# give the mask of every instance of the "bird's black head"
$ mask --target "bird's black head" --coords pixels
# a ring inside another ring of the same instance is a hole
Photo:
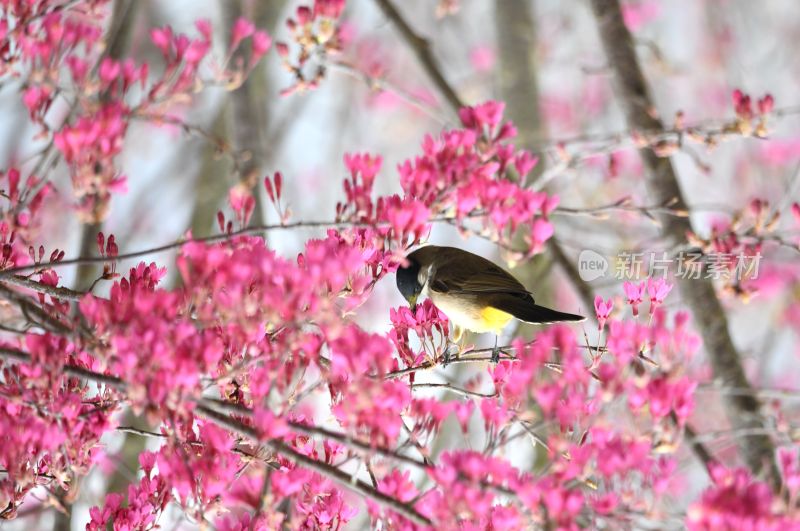
[[[423,288],[419,281],[420,264],[411,257],[407,258],[408,265],[404,267],[402,266],[396,271],[396,281],[398,289],[405,299],[406,299],[413,310],[416,305],[417,299]]]

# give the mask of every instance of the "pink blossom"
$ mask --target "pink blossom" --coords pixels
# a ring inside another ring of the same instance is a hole
[[[449,205],[455,207],[456,215],[460,220],[477,211],[485,212],[484,226],[499,239],[505,238],[505,228],[515,229],[521,225],[530,226],[527,239],[530,254],[540,251],[544,243],[552,234],[552,224],[545,218],[557,202],[545,194],[525,189],[502,176],[513,164],[521,174],[530,170],[533,159],[529,153],[517,150],[506,141],[516,133],[511,123],[502,123],[503,105],[490,101],[478,106],[461,109],[460,115],[464,128],[444,132],[437,138],[428,135],[422,142],[423,155],[399,165],[401,185],[406,193],[420,200],[430,208],[436,201],[438,209],[444,211]],[[490,143],[478,142],[485,135]],[[442,198],[445,189],[448,193]]]
[[[394,232],[393,237],[400,242],[406,242],[410,245],[419,241],[430,229],[429,219],[430,211],[422,202],[411,198],[402,199],[396,195],[388,198],[384,201],[379,200],[376,208],[378,220],[389,222]]]
[[[122,68],[120,63],[106,56],[100,63],[99,74],[101,81],[108,85],[115,81],[121,75]]]
[[[592,500],[591,504],[595,511],[602,515],[608,515],[613,513],[620,503],[620,500],[618,495],[614,493],[605,493]]]
[[[532,156],[530,152],[522,150],[516,158],[515,157],[514,164],[516,169],[521,178],[525,178],[538,163],[538,157]],[[550,213],[545,210],[545,214]]]
[[[369,439],[382,446],[393,445],[399,437],[402,425],[401,412],[410,404],[411,395],[407,385],[399,381],[377,382],[373,380],[361,379],[343,387],[341,393],[341,398],[331,409],[339,422],[345,427],[353,430],[366,431],[369,435]]]
[[[643,282],[637,285],[628,281],[624,281],[623,286],[628,302],[632,307],[634,316],[638,315],[638,305],[642,303],[645,289],[645,283]]]
[[[288,498],[305,528],[314,529],[336,529],[340,522],[342,526],[356,515],[356,509],[348,504],[341,489],[337,488],[330,480],[301,467],[296,466],[284,460],[278,470],[271,474],[271,490],[278,499]],[[313,451],[311,457],[315,457],[317,451]]]
[[[601,296],[595,296],[594,307],[595,305],[596,316],[598,320],[598,330],[602,330],[606,321],[608,318],[613,308],[613,300],[610,298],[604,302]]]
[[[778,138],[772,139],[759,146],[758,152],[760,160],[773,167],[782,167],[796,160],[800,153],[800,138],[794,137],[792,138]]]
[[[266,31],[258,30],[253,33],[253,43],[252,47],[253,57],[250,64],[252,64],[258,61],[268,51],[272,44],[272,39]]]
[[[210,20],[208,19],[199,19],[195,21],[195,27],[202,36],[205,41],[211,41],[213,32]]]
[[[231,29],[231,34],[229,48],[231,50],[235,50],[244,39],[253,35],[255,31],[255,27],[253,23],[244,17],[239,17],[234,23]]]
[[[538,218],[533,222],[532,237],[533,244],[532,249],[536,252],[542,249],[543,245],[554,233],[554,227],[549,221],[543,218]]]
[[[231,207],[234,211],[238,220],[242,226],[246,226],[252,214],[255,207],[255,198],[247,187],[240,184],[230,189],[228,195],[228,200]]]
[[[166,26],[162,28],[154,28],[150,30],[150,37],[152,41],[165,57],[169,56],[170,52],[170,48],[173,40],[173,34],[171,26]]]
[[[697,384],[684,377],[677,377],[661,376],[652,379],[645,387],[634,390],[629,396],[629,403],[633,409],[638,410],[644,407],[648,407],[650,413],[654,418],[661,419],[674,412],[681,423],[685,422],[694,407],[694,392]]]
[[[778,450],[778,463],[780,467],[784,483],[791,497],[794,498],[800,493],[800,464],[798,464],[798,449],[795,447],[785,447]]]
[[[336,19],[340,17],[345,5],[345,0],[314,0],[314,16],[320,16],[332,19]]]
[[[415,432],[421,434],[434,433],[438,431],[443,423],[455,409],[455,402],[442,402],[433,398],[419,398],[413,397],[410,409],[410,416],[415,420]]]
[[[772,112],[774,108],[774,99],[771,94],[767,94],[757,101],[758,113],[761,115],[766,115]]]
[[[519,471],[500,458],[482,455],[481,453],[472,451],[447,452],[442,457],[440,466],[428,473],[441,487],[441,491],[434,492],[432,497],[421,501],[421,508],[429,507],[437,513],[433,516],[442,521],[480,521],[491,511],[495,496],[490,490],[480,488],[480,482],[485,481],[490,484],[513,487],[519,483]],[[446,492],[448,503],[443,503],[441,492]]]
[[[459,110],[459,117],[463,125],[470,129],[482,130],[486,129],[492,133],[500,123],[505,105],[503,102],[493,101],[489,101],[482,104],[471,107],[465,107]]]
[[[470,61],[474,69],[478,72],[484,72],[489,71],[494,67],[496,60],[496,52],[492,47],[485,45],[479,45],[471,48],[469,55]]]
[[[673,284],[667,282],[662,278],[654,280],[652,278],[648,278],[647,285],[647,289],[650,299],[650,315],[654,312],[656,307],[662,303],[673,287]],[[629,294],[626,287],[626,292],[631,299]]]
[[[423,345],[429,345],[435,349],[435,342],[437,337],[446,338],[449,334],[449,325],[446,316],[434,306],[430,299],[425,299],[422,303],[417,305],[416,309],[413,313],[407,306],[402,306],[396,309],[391,309],[389,315],[392,326],[388,336],[393,343],[401,359],[409,366],[414,365],[424,357],[423,350],[415,351],[411,346],[409,332],[413,330]]]
[[[622,4],[622,12],[625,25],[633,32],[639,31],[643,27],[657,18],[661,15],[661,5],[657,2],[650,0],[642,0],[640,1],[627,1]]]
[[[609,324],[607,346],[622,363],[626,364],[638,356],[643,346],[649,347],[653,342],[650,336],[650,331],[647,326],[641,324],[634,320],[612,320]]]
[[[716,463],[710,467],[712,486],[705,490],[700,500],[691,505],[687,513],[686,523],[689,530],[732,529],[792,529],[797,527],[797,521],[776,512],[772,492],[766,483],[754,480],[745,469],[728,469]]]
[[[739,89],[735,89],[732,94],[732,97],[734,105],[734,109],[738,117],[743,120],[750,120],[753,116],[751,97],[743,92]]]
[[[46,113],[52,100],[51,99],[52,90],[50,88],[42,86],[31,86],[24,91],[23,96],[23,102],[28,109],[32,120],[36,120],[39,117],[43,117]]]
[[[289,49],[287,44],[282,42],[278,42],[277,44],[276,42],[276,50],[280,57],[287,57],[289,53]]]
[[[139,249],[119,233],[97,235],[98,281],[76,304],[51,295],[71,275],[48,218],[63,211],[69,190],[84,221],[102,220],[125,182],[120,159],[134,120],[166,123],[175,131],[194,130],[195,90],[203,85],[238,86],[255,63],[210,60],[214,27],[199,20],[194,38],[167,27],[151,30],[152,48],[161,52],[153,64],[103,56],[100,40],[108,24],[109,0],[62,4],[6,0],[0,27],[0,70],[18,83],[37,135],[51,141],[70,176],[66,186],[54,187],[49,163],[0,172],[0,267],[5,272],[0,380],[0,518],[12,518],[60,488],[68,492],[95,467],[105,474],[115,457],[102,455],[124,407],[151,423],[153,452],[142,452],[134,480],[124,492],[108,494],[88,515],[88,530],[157,528],[168,505],[187,519],[223,529],[345,529],[350,523],[406,531],[432,527],[467,530],[637,525],[632,515],[656,515],[673,500],[660,500],[678,477],[677,458],[660,453],[676,444],[694,408],[700,341],[683,310],[672,315],[662,304],[673,286],[661,279],[623,287],[636,316],[647,286],[651,320],[610,319],[614,299],[593,301],[605,344],[586,349],[585,339],[564,326],[542,327],[531,341],[514,340],[498,364],[476,363],[489,353],[465,350],[456,368],[439,364],[450,342],[448,318],[428,299],[411,308],[389,308],[375,296],[412,246],[430,234],[432,221],[445,220],[464,234],[476,234],[517,250],[514,260],[539,251],[553,234],[558,197],[523,186],[538,158],[513,144],[517,128],[503,117],[504,103],[492,100],[460,110],[461,124],[426,136],[415,153],[394,168],[383,168],[380,154],[346,154],[340,202],[324,219],[336,226],[300,243],[299,253],[280,253],[263,237],[234,232],[234,221],[245,227],[256,205],[252,190],[241,184],[227,194],[234,220],[218,216],[220,234],[185,234],[178,246],[174,283],[164,285],[167,269],[154,263],[122,264],[120,250]],[[343,0],[317,0],[296,6],[287,25],[289,42],[276,44],[279,58],[293,79],[292,92],[319,86],[335,56],[352,43],[352,23],[342,31]],[[793,508],[748,474],[712,467],[712,484],[687,514],[687,524],[696,528],[793,528]],[[769,210],[765,195],[740,219],[712,224],[707,251],[729,252],[758,247],[746,225]],[[606,97],[590,85],[586,101],[558,94],[545,99],[544,110],[571,127],[597,115]],[[763,125],[775,104],[768,94],[756,102],[740,91],[736,98],[737,126]],[[271,37],[242,18],[230,28],[233,48],[250,38],[253,62],[269,50]],[[283,223],[288,220],[285,187],[299,185],[275,171],[263,183]],[[776,455],[789,499],[800,486],[796,448],[784,448]],[[625,157],[617,153],[588,162],[623,179],[606,184],[628,191]],[[543,149],[549,158],[579,164],[591,145],[568,143]],[[377,81],[396,75],[381,51],[355,63]],[[77,100],[67,119],[44,119],[56,89]],[[771,272],[762,284],[789,293],[797,278],[789,264],[786,272]],[[401,80],[414,97],[437,108],[443,104],[415,79]],[[646,24],[654,3],[645,1],[628,8],[628,24]],[[135,228],[152,222],[137,213],[112,221]],[[784,318],[798,320],[798,305],[787,299]],[[538,467],[512,454],[525,444]],[[494,59],[483,52],[474,66],[489,69]],[[407,519],[410,510],[433,522],[430,527]],[[465,433],[453,440],[444,432],[451,424]],[[397,194],[380,194],[394,179],[400,183]],[[354,517],[366,504],[370,525]],[[364,319],[384,320],[385,326],[361,326]],[[687,143],[703,131],[685,129]],[[27,175],[28,167],[43,168],[44,175]],[[779,427],[787,421],[772,403]],[[792,146],[775,157],[791,157]]]

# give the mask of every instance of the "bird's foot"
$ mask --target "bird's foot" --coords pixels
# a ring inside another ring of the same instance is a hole
[[[492,351],[491,358],[491,362],[496,365],[498,363],[499,363],[500,358],[501,350],[498,346],[498,341],[496,336],[496,339],[494,347]]]
[[[470,347],[466,347],[457,342],[449,340],[441,356],[441,361],[442,367],[445,367],[454,360],[460,358],[465,352],[469,352]]]
[[[441,364],[443,368],[447,366],[453,359],[459,359],[461,352],[460,345],[453,343],[447,345],[442,354],[442,359]]]
[[[491,361],[494,365],[495,364],[499,363],[500,359],[501,350],[496,346],[495,346],[492,351],[491,357]]]

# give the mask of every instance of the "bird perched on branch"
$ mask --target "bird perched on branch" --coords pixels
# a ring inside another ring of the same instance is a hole
[[[419,248],[407,256],[407,265],[397,270],[396,281],[398,289],[413,309],[421,296],[428,296],[435,306],[443,312],[454,325],[454,339],[458,342],[464,329],[479,333],[492,332],[497,336],[508,323],[514,318],[527,323],[540,324],[583,321],[586,317],[558,311],[536,304],[532,295],[521,283],[508,272],[485,258],[458,248],[429,245]],[[495,343],[493,360],[497,360],[500,354]]]

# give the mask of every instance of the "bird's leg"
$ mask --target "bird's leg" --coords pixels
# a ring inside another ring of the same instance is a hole
[[[456,343],[459,343],[463,335],[463,330],[460,326],[454,325],[453,341]]]
[[[443,354],[442,366],[445,367],[450,363],[451,359],[451,355],[450,346],[455,346],[457,355],[460,355],[461,351],[461,347],[459,343],[463,335],[463,330],[461,327],[454,325],[453,333],[453,337],[450,343],[445,350]]]
[[[491,360],[492,363],[496,364],[499,362],[500,356],[500,350],[498,347],[498,337],[499,336],[495,335],[495,343],[494,347],[492,351]]]

